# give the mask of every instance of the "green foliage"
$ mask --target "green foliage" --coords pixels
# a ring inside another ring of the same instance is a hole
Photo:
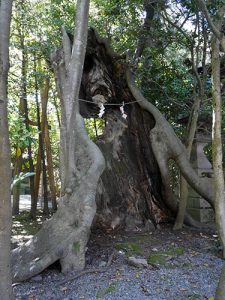
[[[138,40],[138,33],[142,23],[143,1],[134,1],[116,0],[110,1],[98,0],[94,1],[93,13],[91,13],[91,17],[90,24],[95,27],[96,27],[100,34],[108,38],[112,44],[115,50],[121,52],[125,51],[129,49],[134,51]]]
[[[150,264],[157,264],[164,265],[166,264],[166,260],[164,255],[162,254],[153,254],[149,256],[147,262]]]
[[[104,119],[97,118],[99,119],[93,118],[88,118],[90,119],[85,119],[85,127],[90,138],[90,139],[95,140],[100,136],[103,134],[103,130],[104,130],[105,123]]]
[[[139,244],[135,243],[124,242],[126,243],[121,243],[116,245],[115,247],[117,250],[121,250],[125,251],[126,256],[129,256],[127,257],[134,255],[141,255],[143,254],[143,250]]]
[[[170,267],[169,266],[167,262],[167,259],[171,257],[174,257],[179,256],[184,254],[184,248],[182,247],[171,247],[167,249],[166,249],[163,251],[158,252],[158,251],[155,253],[150,255],[147,260],[149,264],[158,264],[162,265]]]
[[[73,245],[73,250],[75,254],[78,254],[80,250],[80,242],[78,241],[79,242],[74,242]]]
[[[188,115],[190,111],[193,86],[193,78],[183,64],[185,54],[180,51],[178,47],[175,45],[166,50],[158,49],[150,49],[146,50],[144,55],[139,64],[138,75],[139,81],[146,98],[159,108],[160,111],[163,112],[167,120],[171,123],[177,131],[182,130],[182,126],[178,123],[178,119]],[[176,51],[176,57],[172,54]]]
[[[23,149],[28,146],[29,142],[31,141],[35,141],[34,137],[34,133],[31,128],[30,132],[29,130],[28,132],[25,126],[24,119],[22,116],[18,116],[16,112],[10,111],[9,114],[9,122],[10,134],[11,140],[10,138],[12,148],[19,148]]]
[[[107,288],[102,289],[97,292],[96,296],[97,298],[101,298],[105,296],[106,294],[111,293],[115,291],[116,291],[117,286],[116,285],[115,283],[111,283]]]

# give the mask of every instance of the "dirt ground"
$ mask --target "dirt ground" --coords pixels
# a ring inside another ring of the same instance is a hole
[[[122,253],[124,253],[126,257],[133,256],[142,257],[150,260],[151,263],[160,264],[160,256],[166,258],[161,260],[161,265],[163,260],[168,262],[173,256],[176,257],[182,255],[186,252],[192,252],[209,253],[216,256],[221,257],[221,251],[217,233],[213,227],[202,230],[193,229],[186,227],[179,231],[172,231],[172,224],[165,224],[160,226],[160,228],[155,230],[137,230],[128,232],[122,231],[106,233],[98,231],[92,233],[88,246],[87,256],[89,261],[98,260],[102,253],[110,255],[110,253],[115,249]],[[157,261],[157,256],[159,257],[159,261]],[[155,255],[155,261],[153,260]]]
[[[113,231],[105,233],[96,229],[91,235],[87,248],[85,271],[65,275],[61,273],[59,264],[55,264],[41,274],[21,284],[15,286],[16,299],[30,300],[61,299],[105,299],[148,299],[155,300],[209,299],[213,299],[220,272],[223,262],[221,258],[221,251],[217,234],[214,229],[196,230],[185,228],[180,231],[172,231],[172,224],[163,224],[156,231],[152,228],[143,230],[137,229],[133,231]],[[22,226],[18,226],[23,242],[36,231],[41,224],[36,223],[36,227],[32,231],[29,224],[29,235],[24,237],[26,221],[22,220]],[[140,268],[130,265],[129,257],[145,259],[148,267]],[[14,227],[14,242],[16,239],[16,231]]]

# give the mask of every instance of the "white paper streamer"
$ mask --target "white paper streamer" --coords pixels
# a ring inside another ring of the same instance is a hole
[[[103,104],[100,105],[100,110],[98,115],[100,119],[101,117],[102,119],[102,115],[103,116],[105,112],[105,108]]]
[[[122,106],[120,106],[120,110],[123,118],[126,119],[127,118],[127,114],[125,114],[124,109],[124,101]]]

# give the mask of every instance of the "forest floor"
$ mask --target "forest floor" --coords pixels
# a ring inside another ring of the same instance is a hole
[[[144,231],[138,230],[131,232],[111,232],[107,234],[97,231],[92,233],[88,246],[86,258],[86,267],[84,271],[65,275],[60,272],[59,264],[52,265],[49,269],[27,281],[14,286],[15,299],[28,300],[67,300],[80,299],[84,300],[99,299],[115,299],[140,300],[145,299],[158,300],[213,299],[223,263],[220,254],[218,237],[213,230],[193,230],[186,228],[180,231],[173,231],[170,225],[163,225],[160,229]],[[13,237],[14,244],[24,241],[40,227],[41,217],[34,227],[21,217],[14,220]],[[129,257],[146,259],[148,263],[145,267],[132,266],[129,261]],[[18,237],[17,229],[19,229],[20,237]]]

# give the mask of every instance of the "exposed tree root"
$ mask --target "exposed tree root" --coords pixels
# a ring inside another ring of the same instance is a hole
[[[76,127],[77,131],[76,140],[76,147],[75,151],[77,160],[76,166],[79,171],[74,179],[74,190],[69,191],[62,197],[58,211],[54,214],[52,218],[44,223],[40,231],[29,241],[20,247],[12,251],[12,269],[13,281],[23,281],[39,273],[56,261],[60,260],[62,271],[67,272],[71,270],[80,270],[84,268],[85,260],[86,244],[89,238],[90,229],[96,210],[95,195],[99,178],[103,171],[104,167],[104,159],[100,151],[94,143],[90,141],[86,133],[81,117],[78,115],[76,119]]]

